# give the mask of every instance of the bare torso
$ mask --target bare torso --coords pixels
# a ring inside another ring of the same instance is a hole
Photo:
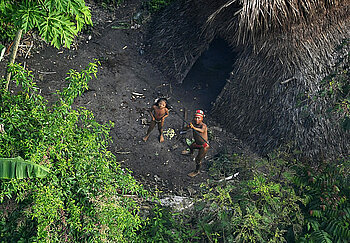
[[[195,140],[195,142],[199,145],[201,145],[207,142],[205,141],[208,141],[207,126],[202,121],[202,123],[197,125],[193,123],[194,127],[198,128],[203,129],[203,132],[201,132],[193,130],[193,136]]]
[[[162,108],[157,107],[159,106],[153,105],[152,108],[154,117],[157,121],[161,120],[164,116],[168,114],[168,109],[166,107]]]

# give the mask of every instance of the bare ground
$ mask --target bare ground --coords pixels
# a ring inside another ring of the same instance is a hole
[[[203,109],[201,105],[206,96],[189,98],[196,88],[168,83],[158,70],[150,65],[143,54],[143,37],[145,25],[138,26],[133,20],[133,16],[141,10],[141,0],[128,0],[126,4],[112,11],[91,6],[93,10],[94,27],[82,34],[76,44],[70,50],[63,48],[59,50],[39,41],[34,41],[33,47],[29,50],[31,38],[25,36],[22,40],[22,44],[27,46],[22,47],[16,62],[25,63],[26,67],[31,70],[38,80],[38,87],[42,90],[42,94],[50,100],[54,99],[53,93],[58,89],[62,89],[66,84],[65,80],[66,74],[70,69],[80,70],[96,59],[101,61],[97,78],[89,82],[89,90],[76,100],[74,105],[86,107],[94,113],[97,121],[101,123],[112,121],[115,125],[110,134],[113,141],[110,148],[122,165],[130,169],[135,177],[149,189],[159,189],[168,193],[174,193],[180,195],[186,195],[194,193],[198,185],[210,177],[206,170],[210,165],[210,159],[220,152],[243,152],[247,147],[232,134],[220,128],[210,117],[210,113],[206,110],[205,122],[212,132],[210,143],[211,148],[204,162],[203,173],[194,178],[190,178],[186,175],[195,168],[195,164],[190,157],[185,157],[180,153],[186,146],[184,137],[191,137],[191,132],[183,137],[178,134],[183,125],[183,118],[184,108],[189,112],[189,122],[195,109]],[[164,143],[158,143],[158,132],[156,128],[146,143],[142,141],[148,126],[142,123],[143,118],[151,119],[146,111],[158,96],[168,96],[171,107],[170,116],[166,118],[164,130],[173,129],[177,132],[173,139],[167,138]],[[3,72],[8,56],[0,65]],[[127,28],[123,29],[124,23],[128,24]]]

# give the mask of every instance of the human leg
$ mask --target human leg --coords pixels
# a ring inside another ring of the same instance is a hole
[[[164,142],[163,129],[164,120],[160,121],[162,122],[158,122],[159,137],[159,142]]]
[[[190,151],[189,151],[186,149],[181,152],[183,156],[184,155],[193,155],[194,154],[195,144],[196,143],[192,143],[189,147]]]
[[[207,153],[209,149],[209,146],[204,147],[200,148],[198,154],[195,159],[196,165],[196,169],[192,172],[188,174],[188,176],[193,177],[197,176],[200,172],[201,164],[202,166],[202,161]]]
[[[144,141],[146,142],[148,139],[150,135],[150,134],[154,128],[156,124],[156,123],[153,119],[150,123],[149,128],[148,128],[146,136],[143,138],[143,142]]]

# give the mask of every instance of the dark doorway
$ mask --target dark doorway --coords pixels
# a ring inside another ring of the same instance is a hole
[[[208,49],[200,56],[191,69],[184,80],[181,86],[184,93],[184,99],[188,102],[194,102],[197,107],[209,111],[213,103],[226,83],[226,81],[229,77],[237,53],[233,52],[230,46],[223,39],[215,39],[210,45]]]

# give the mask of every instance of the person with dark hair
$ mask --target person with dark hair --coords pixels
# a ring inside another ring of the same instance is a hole
[[[150,114],[152,119],[148,128],[146,136],[143,139],[143,141],[147,141],[150,135],[150,134],[156,125],[157,124],[158,124],[159,136],[159,142],[163,142],[164,140],[163,131],[163,127],[165,118],[169,115],[169,112],[167,104],[167,100],[164,98],[159,98],[149,111]]]
[[[204,122],[203,124],[204,112],[201,110],[196,110],[193,120],[185,129],[185,130],[189,129],[193,129],[193,137],[195,141],[190,145],[190,151],[186,150],[182,151],[183,156],[184,155],[193,155],[194,153],[194,149],[198,149],[199,150],[197,155],[195,159],[196,165],[196,169],[192,172],[188,174],[188,176],[193,177],[197,176],[200,172],[202,161],[209,149],[208,138],[207,126]]]

